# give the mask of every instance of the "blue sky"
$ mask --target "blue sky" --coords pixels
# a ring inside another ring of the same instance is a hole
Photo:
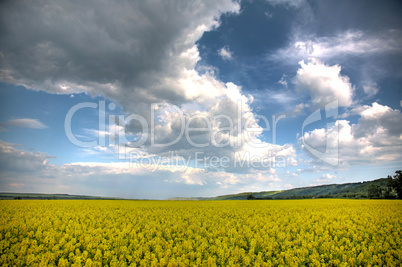
[[[402,31],[401,4],[397,1],[308,1],[302,0],[230,1],[178,1],[88,1],[79,4],[66,1],[31,2],[9,1],[2,3],[0,26],[0,191],[80,194],[118,197],[163,199],[171,197],[210,196],[249,191],[279,190],[314,185],[363,181],[384,177],[402,168]]]

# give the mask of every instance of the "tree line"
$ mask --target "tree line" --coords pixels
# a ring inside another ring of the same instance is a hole
[[[393,199],[397,198],[398,199],[402,199],[402,170],[397,170],[399,171],[396,171],[394,176],[388,176],[387,179],[385,188],[382,188],[378,185],[374,184],[370,184],[367,190],[368,199],[369,198],[376,198]]]
[[[302,188],[286,190],[267,196],[262,196],[258,193],[250,193],[242,199],[253,200],[286,199],[299,199],[322,198],[347,198],[362,199],[366,198],[375,199],[402,199],[402,170],[397,170],[394,176],[389,176],[386,178],[378,179],[373,181],[354,183],[335,185],[337,184]]]

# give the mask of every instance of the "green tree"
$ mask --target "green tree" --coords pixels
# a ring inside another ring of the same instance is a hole
[[[374,184],[370,184],[368,188],[368,198],[381,198],[381,190],[380,186]]]
[[[256,198],[251,194],[250,193],[247,197],[247,200],[253,200]]]
[[[396,173],[394,176],[394,188],[397,194],[398,199],[402,199],[402,170],[398,170],[394,173]]]
[[[395,198],[394,187],[394,181],[392,177],[392,176],[389,175],[387,178],[386,185],[384,192],[384,198],[388,199]]]

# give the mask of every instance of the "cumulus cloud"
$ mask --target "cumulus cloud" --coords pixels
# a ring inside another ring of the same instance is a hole
[[[171,151],[175,151],[182,156],[186,157],[200,151],[208,155],[233,157],[233,153],[244,150],[243,144],[235,146],[221,146],[229,142],[238,144],[247,134],[245,123],[256,129],[251,135],[253,140],[258,143],[262,130],[250,106],[253,101],[253,97],[242,92],[242,88],[232,83],[222,83],[208,70],[203,74],[196,72],[195,67],[200,58],[196,42],[204,32],[218,26],[220,14],[228,12],[235,13],[239,12],[240,6],[238,2],[229,0],[211,1],[151,1],[127,2],[122,0],[111,4],[107,1],[101,2],[70,3],[63,1],[34,2],[12,1],[4,3],[0,13],[3,23],[1,45],[0,77],[2,81],[52,93],[69,94],[84,91],[96,95],[100,94],[119,103],[127,114],[135,114],[143,117],[146,123],[133,119],[122,124],[126,131],[134,137],[145,136],[152,132],[154,140],[147,138],[145,143],[141,144],[149,154],[165,155]],[[182,136],[178,138],[185,125],[198,129],[203,128],[208,131],[192,131],[186,138]],[[222,52],[225,58],[229,58],[232,54],[227,46]],[[156,117],[158,122],[153,129],[150,120]],[[168,146],[154,146],[158,144],[173,143]],[[193,144],[209,144],[198,148]],[[19,20],[18,24],[8,23]],[[153,102],[158,104],[152,109]]]
[[[233,58],[233,52],[231,52],[229,47],[227,46],[225,46],[221,48],[218,52],[218,54],[223,58],[221,59],[228,60],[232,60]]]
[[[340,106],[348,107],[348,106],[352,105],[354,88],[350,82],[349,77],[341,75],[341,66],[337,65],[329,66],[316,59],[310,59],[307,64],[303,61],[299,62],[300,66],[295,77],[295,84],[298,91],[306,91],[310,93],[313,103],[322,106],[337,99]]]
[[[401,138],[402,130],[402,115],[400,111],[396,109],[394,110],[391,108],[374,102],[371,106],[367,105],[355,108],[352,112],[359,114],[360,118],[357,124],[353,126],[353,132],[355,137],[363,137],[369,135],[374,136],[380,132],[382,132],[390,137]]]
[[[363,106],[355,109],[354,112],[360,116],[358,123],[353,124],[346,120],[339,120],[331,127],[327,129],[323,128],[313,130],[304,134],[303,139],[306,143],[318,150],[325,152],[327,146],[327,142],[339,142],[339,149],[335,151],[327,151],[329,157],[339,158],[340,165],[377,164],[399,160],[402,158],[402,115],[399,110],[394,110],[387,106],[384,106],[374,102],[371,106]]]
[[[39,129],[43,129],[48,128],[47,126],[38,120],[37,119],[27,118],[21,118],[17,119],[12,119],[5,122],[0,122],[0,127],[5,129],[9,127],[19,127],[26,128]]]

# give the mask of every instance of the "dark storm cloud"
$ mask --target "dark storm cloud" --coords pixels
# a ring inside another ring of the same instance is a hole
[[[180,69],[190,67],[193,63],[180,59],[180,54],[191,48],[203,32],[214,25],[222,12],[235,11],[237,4],[229,0],[217,1],[87,1],[83,2],[67,1],[3,1],[0,10],[0,33],[2,37],[0,41],[0,81],[23,85],[29,88],[55,93],[64,93],[86,91],[96,94],[103,94],[118,101],[126,108],[130,109],[130,103],[166,100],[174,103],[183,101],[185,97],[181,91],[177,92],[174,87],[161,86],[161,79],[179,76]],[[199,25],[204,25],[204,29],[197,29]]]

